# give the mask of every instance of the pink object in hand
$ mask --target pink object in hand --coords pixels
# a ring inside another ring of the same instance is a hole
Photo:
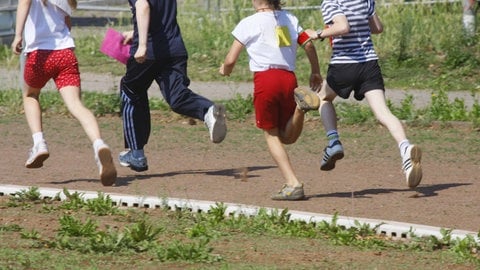
[[[103,41],[101,45],[100,51],[106,55],[111,57],[115,59],[124,64],[126,64],[129,57],[130,44],[123,44],[124,39],[123,35],[112,28],[108,28]]]

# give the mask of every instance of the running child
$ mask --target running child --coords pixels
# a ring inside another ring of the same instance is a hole
[[[63,99],[67,108],[74,117],[79,121],[87,135],[93,145],[95,160],[98,166],[101,183],[105,186],[110,186],[115,183],[117,174],[109,147],[102,139],[96,119],[90,110],[83,105],[81,99],[80,76],[77,58],[74,52],[75,44],[70,32],[71,26],[71,13],[77,4],[76,0],[18,0],[15,37],[11,46],[14,53],[18,55],[22,53],[26,54],[26,60],[23,75],[24,79],[23,92],[23,100],[26,119],[32,134],[33,144],[28,158],[25,164],[27,168],[41,168],[44,162],[50,155],[43,132],[42,121],[42,114],[39,99],[41,90],[49,80],[53,79],[59,92]]]
[[[297,79],[295,73],[298,43],[303,45],[311,66],[310,87],[315,90],[321,87],[322,81],[317,54],[314,46],[299,24],[298,19],[291,13],[281,9],[280,0],[252,0],[256,13],[240,21],[233,31],[234,41],[219,71],[224,76],[230,75],[241,52],[245,48],[250,59],[249,66],[254,75],[254,104],[257,127],[263,130],[270,153],[277,164],[286,182],[280,191],[272,195],[272,200],[301,200],[305,198],[303,184],[296,177],[287,153],[284,144],[294,144],[301,134],[303,127],[305,113],[310,110],[317,110],[320,101],[314,91],[297,88]]]

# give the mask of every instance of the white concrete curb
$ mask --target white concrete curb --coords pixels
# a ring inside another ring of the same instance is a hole
[[[371,228],[376,228],[377,234],[382,235],[396,239],[408,239],[412,236],[422,237],[427,236],[433,236],[439,239],[443,237],[441,230],[447,228],[442,228],[423,225],[391,221],[341,216],[337,216],[336,224],[345,228],[358,227],[358,225],[367,225]],[[114,204],[120,207],[153,208],[166,208],[173,211],[178,210],[187,210],[193,212],[208,212],[211,208],[216,206],[217,202],[174,198],[161,198],[150,196],[139,196],[111,193],[101,193],[110,197]],[[254,216],[258,213],[260,209],[265,209],[269,213],[280,212],[284,209],[279,209],[238,204],[228,203],[223,203],[226,208],[225,215],[230,216],[236,216],[241,215],[250,216]],[[299,220],[309,223],[313,222],[316,223],[324,221],[330,224],[335,216],[308,212],[296,211],[288,211],[291,220]],[[59,197],[61,201],[66,199],[63,189],[47,188],[37,187],[41,198],[52,198]],[[28,186],[8,185],[0,185],[0,196],[12,196],[19,192],[26,191],[32,187]],[[475,241],[480,242],[479,236],[475,232],[462,230],[452,230],[450,236],[454,239],[463,239],[468,236],[474,237]],[[83,199],[86,200],[97,198],[99,193],[94,191],[68,190],[68,192],[81,194]]]

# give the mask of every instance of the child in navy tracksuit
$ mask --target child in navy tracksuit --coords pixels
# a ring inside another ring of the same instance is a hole
[[[127,166],[136,171],[144,171],[148,169],[147,160],[144,153],[144,147],[148,141],[151,125],[147,90],[155,79],[165,100],[174,112],[204,121],[210,133],[210,140],[215,143],[220,143],[226,137],[225,109],[223,105],[215,104],[210,100],[193,92],[188,88],[190,81],[187,75],[187,53],[176,17],[177,13],[177,1],[139,0],[128,0],[132,10],[134,30],[124,33],[125,42],[131,42],[130,58],[127,63],[127,69],[120,86],[122,105],[123,126],[126,151],[120,154],[119,158],[121,166]]]

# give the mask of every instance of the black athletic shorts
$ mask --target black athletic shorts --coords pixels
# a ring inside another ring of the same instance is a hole
[[[349,98],[352,91],[354,92],[354,98],[357,100],[362,100],[366,92],[377,89],[385,90],[383,78],[380,67],[377,60],[362,63],[340,64],[330,64],[327,73],[327,83],[335,92],[339,96],[345,99]]]

